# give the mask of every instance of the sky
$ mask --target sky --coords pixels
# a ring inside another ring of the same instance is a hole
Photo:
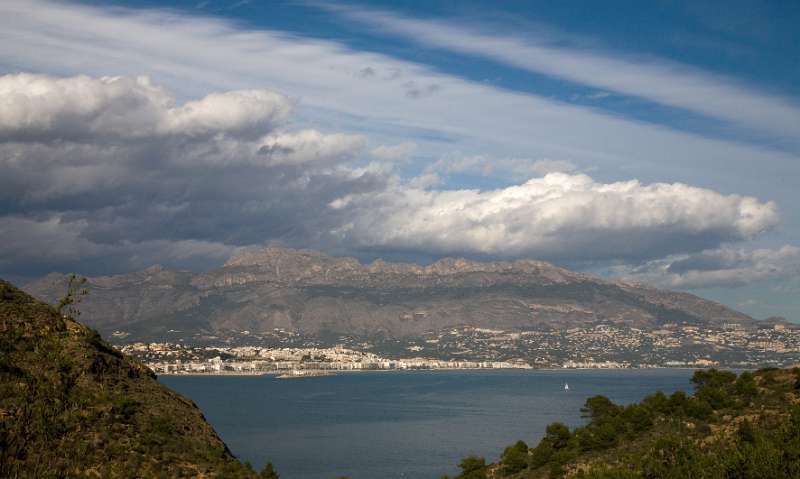
[[[395,1],[391,2],[257,1],[83,1],[3,0],[0,13],[0,276],[20,283],[55,270],[90,275],[132,272],[156,264],[198,272],[218,266],[242,249],[267,244],[320,249],[331,254],[427,263],[451,255],[483,260],[533,258],[607,277],[696,293],[757,317],[780,316],[800,322],[800,133],[800,5],[796,2],[563,1],[559,2]]]

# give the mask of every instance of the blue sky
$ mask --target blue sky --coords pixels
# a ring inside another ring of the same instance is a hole
[[[780,315],[800,321],[800,214],[797,210],[800,149],[800,6],[795,2],[262,2],[258,1],[28,2],[10,0],[0,8],[0,102],[7,101],[6,117],[0,116],[0,165],[5,191],[0,226],[10,245],[0,257],[0,274],[22,279],[60,268],[91,274],[127,272],[155,262],[196,270],[217,265],[239,248],[271,242],[322,249],[336,254],[424,261],[454,254],[484,259],[534,257],[603,275],[695,292],[760,317]],[[228,95],[218,101],[207,94],[260,89],[280,95]],[[36,253],[57,242],[48,254]]]

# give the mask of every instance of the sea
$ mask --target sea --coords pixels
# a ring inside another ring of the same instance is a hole
[[[259,469],[268,461],[272,462],[282,479],[334,479],[344,475],[354,479],[437,479],[446,474],[455,476],[460,458],[473,454],[485,457],[487,462],[497,460],[503,448],[521,439],[534,447],[549,423],[560,421],[572,427],[584,424],[579,410],[589,396],[604,395],[621,404],[635,402],[658,390],[668,393],[678,390],[691,391],[690,379],[693,371],[684,369],[622,369],[618,370],[509,370],[348,372],[330,376],[278,380],[275,376],[161,376],[160,382],[193,400],[235,455]]]

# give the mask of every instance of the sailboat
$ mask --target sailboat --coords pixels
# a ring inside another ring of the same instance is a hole
[[[568,383],[565,383],[564,388],[565,391],[569,391],[569,387]]]

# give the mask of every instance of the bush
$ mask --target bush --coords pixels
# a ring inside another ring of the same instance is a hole
[[[571,438],[571,434],[569,428],[561,422],[550,423],[546,428],[545,440],[549,442],[553,448],[557,450],[566,447]]]
[[[638,433],[643,432],[651,428],[653,424],[653,414],[647,407],[634,404],[625,408],[621,417],[624,422],[628,425],[628,428],[631,433]]]
[[[276,472],[272,463],[268,462],[259,473],[259,478],[264,479],[279,479],[278,473]]]
[[[739,425],[737,433],[739,440],[745,442],[750,443],[754,443],[756,438],[755,435],[755,430],[752,424],[749,420],[745,419]]]
[[[462,471],[462,472],[459,478],[464,479],[486,479],[486,463],[484,458],[475,455],[471,455],[464,458],[459,465]]]
[[[737,394],[742,397],[744,401],[748,403],[758,395],[758,388],[753,374],[749,372],[742,372],[739,376],[735,383],[734,387]]]
[[[514,474],[526,468],[528,464],[528,451],[529,449],[526,443],[520,440],[513,445],[506,448],[503,453],[501,460],[503,472],[506,474]]]
[[[688,399],[686,394],[682,391],[675,391],[669,398],[667,404],[667,412],[672,414],[684,412],[687,404]]]
[[[706,370],[699,370],[695,371],[691,380],[697,390],[707,387],[721,388],[726,389],[737,379],[736,374],[730,371],[721,371],[713,368]]]
[[[686,415],[694,419],[701,421],[707,421],[713,418],[714,411],[707,401],[692,397],[687,402],[685,407]]]
[[[600,419],[604,417],[617,415],[620,411],[621,407],[615,404],[605,396],[599,395],[588,398],[584,406],[581,410],[583,417],[589,418],[593,421]]]
[[[138,408],[139,404],[138,402],[127,397],[120,397],[115,403],[112,408],[112,412],[117,415],[121,416],[123,422],[127,422],[131,420]]]

